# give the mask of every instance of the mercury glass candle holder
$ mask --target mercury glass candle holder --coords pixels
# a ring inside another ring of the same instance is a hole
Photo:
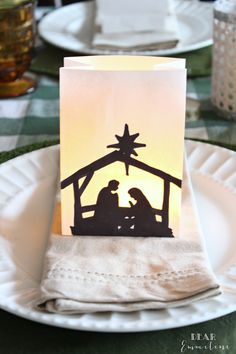
[[[214,107],[220,115],[228,119],[236,119],[236,40],[236,0],[219,0],[215,2],[214,13],[214,28],[213,63],[212,86],[212,102]]]

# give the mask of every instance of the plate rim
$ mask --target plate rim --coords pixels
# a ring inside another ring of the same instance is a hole
[[[119,325],[109,322],[100,324],[98,318],[98,323],[83,321],[83,315],[77,315],[72,318],[68,315],[63,315],[51,314],[44,312],[38,312],[29,307],[20,305],[16,303],[8,301],[0,296],[0,308],[8,312],[23,318],[44,324],[65,328],[77,330],[82,330],[100,332],[112,332],[116,333],[129,332],[140,332],[169,329],[181,327],[199,323],[214,319],[236,311],[236,293],[233,295],[227,292],[217,297],[224,306],[226,301],[227,306],[222,308],[216,308],[213,310],[202,313],[199,317],[199,313],[191,315],[191,313],[186,316],[187,320],[179,320],[173,324],[173,318],[166,320],[160,325],[160,320],[156,319],[149,320],[141,319],[127,323],[129,325],[119,323]],[[186,145],[191,147],[197,147],[209,149],[218,153],[225,152],[231,156],[236,156],[236,152],[218,146],[195,141],[187,140]],[[32,154],[40,154],[42,150],[46,151],[51,150],[58,151],[58,145],[52,146],[36,150],[22,155],[7,161],[0,166],[0,173],[2,165],[14,165],[15,158],[19,160],[32,157]],[[192,304],[192,306],[201,302],[215,301],[214,298],[202,300]],[[195,173],[190,163],[190,172]],[[129,313],[122,313],[122,316],[129,316]],[[75,317],[79,317],[76,320],[76,324],[74,323]],[[230,302],[232,295],[234,300],[234,301]],[[151,310],[156,312],[161,310]],[[187,305],[188,308],[191,305]],[[234,190],[236,191],[235,185]],[[140,313],[141,311],[136,311]]]
[[[128,51],[118,50],[104,49],[99,49],[86,47],[80,50],[78,50],[72,47],[64,46],[61,41],[56,41],[48,38],[47,34],[44,30],[45,21],[49,21],[51,16],[53,17],[59,13],[62,13],[71,7],[72,8],[78,6],[88,6],[88,3],[92,3],[94,0],[89,0],[89,1],[70,4],[56,9],[53,11],[46,14],[40,21],[38,25],[38,33],[41,38],[46,42],[56,47],[61,49],[70,51],[74,53],[80,54],[93,55],[116,55],[114,54],[121,55],[119,54],[128,55],[148,55],[159,56],[172,55],[184,53],[207,47],[213,44],[213,38],[206,39],[194,44],[190,44],[183,47],[176,47],[167,49],[157,50],[148,50],[138,51],[132,50]],[[198,1],[198,5],[208,8],[212,7],[212,4],[201,2]],[[183,0],[187,3],[189,3],[189,0]],[[177,4],[179,0],[175,0]]]

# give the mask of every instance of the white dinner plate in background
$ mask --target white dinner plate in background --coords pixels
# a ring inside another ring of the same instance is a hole
[[[179,30],[180,41],[176,47],[163,50],[152,50],[134,51],[136,50],[125,51],[96,49],[91,46],[93,36],[93,32],[95,11],[95,1],[81,2],[65,6],[51,12],[42,18],[38,26],[39,35],[47,42],[55,46],[72,52],[90,55],[93,54],[103,55],[116,54],[163,55],[171,55],[189,51],[205,47],[212,44],[213,3],[201,2],[197,0],[174,0]]]

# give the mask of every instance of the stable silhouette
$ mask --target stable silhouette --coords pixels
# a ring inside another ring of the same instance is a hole
[[[118,142],[107,146],[109,148],[114,148],[115,150],[81,168],[65,179],[61,183],[61,188],[64,189],[71,185],[73,186],[74,198],[74,225],[70,227],[73,235],[91,236],[92,235],[101,236],[105,235],[116,236],[139,236],[162,237],[173,237],[172,229],[169,226],[169,211],[170,189],[171,183],[180,188],[183,181],[155,167],[150,166],[143,162],[136,159],[132,156],[138,156],[136,149],[145,147],[146,145],[141,143],[135,142],[140,133],[130,134],[128,124],[125,125],[123,136],[115,135]],[[102,188],[98,195],[97,200],[95,205],[82,205],[81,197],[88,186],[91,180],[98,170],[117,162],[124,163],[126,175],[129,176],[129,167],[137,168],[163,180],[162,209],[153,208],[141,190],[137,188],[131,188],[129,191],[130,196],[136,200],[135,204],[132,203],[130,208],[118,207],[119,203],[117,193],[113,193],[118,189],[119,182],[115,180],[111,180],[106,187]],[[92,216],[84,216],[89,212],[93,212]],[[161,221],[156,221],[156,216],[159,216]]]

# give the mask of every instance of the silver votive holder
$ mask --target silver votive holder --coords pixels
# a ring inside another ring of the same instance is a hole
[[[236,0],[217,0],[214,6],[214,28],[213,60],[212,87],[212,103],[219,115],[227,119],[231,119],[236,120]]]

